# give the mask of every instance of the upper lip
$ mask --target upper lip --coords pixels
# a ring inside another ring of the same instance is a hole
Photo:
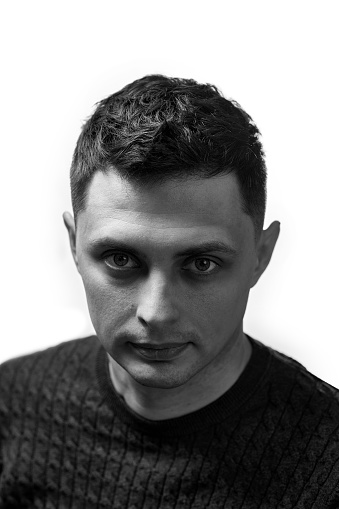
[[[135,346],[141,348],[157,350],[167,349],[174,348],[178,348],[186,345],[188,343],[164,343],[160,344],[144,343],[132,343],[134,347]]]

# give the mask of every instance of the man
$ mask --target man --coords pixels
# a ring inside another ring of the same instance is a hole
[[[83,127],[74,155],[70,176],[74,217],[64,214],[74,261],[84,283],[90,313],[97,336],[68,342],[38,353],[7,362],[1,367],[1,507],[82,508],[318,508],[339,507],[339,451],[338,446],[339,400],[337,390],[316,378],[298,363],[244,334],[242,324],[249,292],[266,269],[279,234],[279,222],[274,222],[264,231],[266,174],[264,157],[256,125],[237,103],[224,99],[214,86],[154,75],[136,81],[99,103],[95,112]]]

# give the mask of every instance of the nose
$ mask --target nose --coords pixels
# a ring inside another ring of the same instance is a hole
[[[140,291],[137,308],[137,317],[139,321],[150,328],[159,327],[175,323],[179,319],[178,298],[178,291],[175,291],[174,285],[170,275],[166,275],[158,272],[150,273]]]

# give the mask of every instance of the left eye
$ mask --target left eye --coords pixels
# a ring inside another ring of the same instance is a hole
[[[130,256],[124,253],[115,253],[105,257],[105,262],[110,268],[119,269],[128,269],[135,268],[139,267],[138,263]]]
[[[188,270],[196,274],[202,274],[202,275],[206,274],[206,275],[211,273],[219,267],[219,265],[215,262],[208,258],[196,258],[185,266],[185,270]]]

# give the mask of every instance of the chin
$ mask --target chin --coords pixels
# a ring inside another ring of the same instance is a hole
[[[185,385],[196,373],[180,372],[176,370],[169,372],[169,370],[164,370],[161,374],[159,369],[156,370],[152,369],[147,369],[139,370],[141,369],[134,370],[136,369],[127,370],[130,376],[138,383],[143,386],[151,388],[166,389],[171,389],[179,387]]]

